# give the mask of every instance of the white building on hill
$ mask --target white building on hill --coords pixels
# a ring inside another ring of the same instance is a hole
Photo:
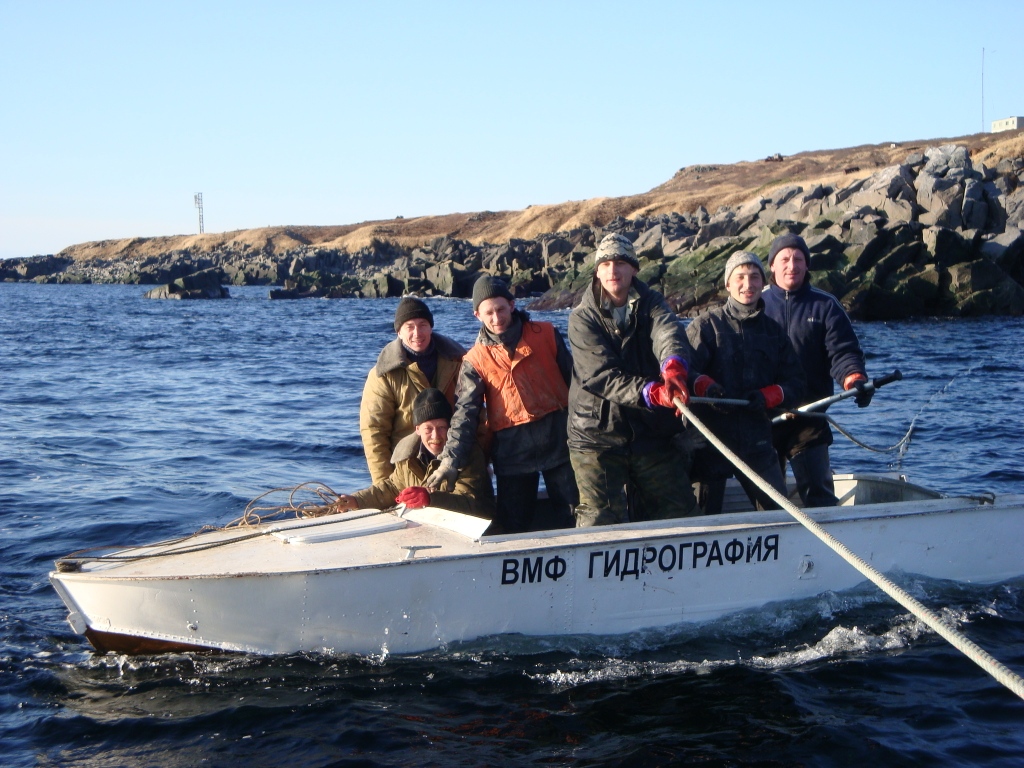
[[[991,133],[1020,129],[1024,127],[1024,117],[1010,117],[991,122]]]

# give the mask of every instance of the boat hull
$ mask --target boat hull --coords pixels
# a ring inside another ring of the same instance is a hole
[[[345,539],[298,544],[260,538],[224,545],[217,569],[203,570],[200,555],[184,556],[180,571],[165,557],[156,568],[137,563],[51,573],[51,581],[70,610],[72,627],[87,635],[98,649],[132,653],[205,648],[272,655],[299,651],[370,654],[411,653],[504,633],[542,636],[587,634],[610,635],[689,622],[702,622],[773,603],[853,588],[865,580],[858,572],[783,512],[762,512],[475,539],[425,522]],[[1013,495],[989,504],[958,498],[810,511],[830,532],[877,569],[969,583],[995,583],[1022,576],[1024,565],[1014,542],[1024,541],[1024,497]],[[359,562],[341,563],[344,547],[349,548]]]

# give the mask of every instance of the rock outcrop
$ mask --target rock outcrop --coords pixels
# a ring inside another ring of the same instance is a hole
[[[230,298],[229,290],[222,285],[223,279],[223,272],[218,269],[207,269],[177,279],[165,285],[160,286],[149,291],[144,294],[145,298],[162,299],[190,300],[197,299],[219,299]]]
[[[766,257],[771,239],[786,231],[800,233],[809,244],[814,283],[839,297],[854,318],[895,319],[917,316],[1024,315],[1024,140],[1018,149],[988,165],[959,144],[912,148],[891,164],[854,179],[841,175],[836,182],[779,183],[748,199],[710,212],[701,204],[686,212],[618,216],[528,238],[510,238],[504,243],[473,242],[451,235],[431,238],[416,245],[401,244],[382,235],[355,249],[314,241],[299,231],[278,232],[259,249],[235,238],[212,250],[185,248],[133,258],[74,260],[62,255],[0,262],[0,279],[54,282],[167,283],[166,293],[182,297],[191,290],[182,280],[197,273],[232,285],[277,285],[270,298],[399,296],[409,294],[469,297],[474,281],[483,273],[507,277],[516,297],[532,298],[534,308],[570,307],[593,278],[590,256],[598,240],[608,231],[620,232],[634,241],[641,266],[640,278],[662,292],[681,315],[691,315],[725,298],[721,280],[726,259],[741,248]],[[723,173],[721,166],[695,166],[676,175],[691,180]],[[144,251],[137,242],[118,245],[126,255]],[[499,215],[484,211],[467,219],[484,221]]]

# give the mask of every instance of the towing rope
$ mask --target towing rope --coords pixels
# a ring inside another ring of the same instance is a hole
[[[846,430],[830,416],[826,413],[820,412],[803,412],[798,414],[800,417],[808,417],[819,418],[827,420],[838,432],[856,445],[869,451],[880,453],[902,452],[904,447],[908,445],[915,427],[913,421],[904,435],[898,442],[891,446],[883,448],[872,446],[859,440]]]
[[[739,470],[783,509],[791,515],[802,525],[894,600],[910,611],[920,620],[945,639],[996,680],[1024,700],[1024,680],[956,629],[947,624],[937,615],[853,552],[768,483],[728,447],[705,425],[699,420],[679,397],[673,401],[681,414]]]

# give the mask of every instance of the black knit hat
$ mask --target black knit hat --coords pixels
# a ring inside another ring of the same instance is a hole
[[[435,388],[428,388],[421,391],[414,400],[413,407],[413,420],[414,426],[418,426],[422,423],[436,419],[444,419],[450,421],[453,414],[452,408],[445,396],[441,391]]]
[[[472,297],[474,313],[478,310],[480,304],[487,299],[496,298],[504,298],[510,301],[514,301],[514,297],[509,291],[505,282],[499,278],[489,275],[483,275],[474,284]]]
[[[810,256],[809,250],[803,238],[797,234],[791,233],[786,233],[776,238],[772,243],[769,250],[768,259],[768,266],[771,267],[775,257],[780,251],[789,248],[795,248],[803,252],[809,266]]]
[[[400,301],[396,310],[394,322],[394,328],[397,333],[405,322],[414,319],[423,319],[427,320],[431,327],[435,326],[433,316],[428,306],[420,299],[413,297],[405,297]]]

